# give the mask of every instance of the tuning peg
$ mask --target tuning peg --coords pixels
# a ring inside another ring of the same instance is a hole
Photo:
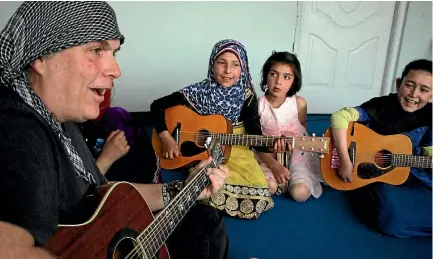
[[[303,156],[306,154],[303,152],[300,154]]]
[[[309,134],[305,133],[302,135],[306,136]]]
[[[312,136],[315,137],[317,135],[314,133],[312,133]]]
[[[321,154],[320,153],[319,158],[323,159],[321,158],[324,158],[324,156],[325,155]]]

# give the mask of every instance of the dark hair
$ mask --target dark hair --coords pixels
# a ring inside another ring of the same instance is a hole
[[[424,59],[417,59],[419,60],[415,60],[407,64],[403,71],[401,76],[401,80],[403,80],[404,77],[408,75],[411,70],[421,70],[427,72],[432,73],[432,61]]]
[[[276,63],[281,63],[285,64],[290,65],[293,71],[294,75],[294,80],[292,85],[290,89],[287,93],[287,96],[290,97],[294,95],[301,90],[302,82],[302,77],[301,66],[299,61],[295,55],[290,53],[286,51],[279,52],[273,51],[271,56],[267,59],[262,69],[262,79],[260,84],[262,92],[266,92],[267,76],[272,66]]]

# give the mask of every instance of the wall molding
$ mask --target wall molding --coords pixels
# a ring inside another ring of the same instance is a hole
[[[400,53],[403,38],[404,28],[406,23],[406,19],[409,3],[408,1],[395,1],[394,17],[392,25],[390,38],[387,59],[385,65],[384,73],[381,90],[381,95],[387,95],[390,93],[395,92],[395,80],[397,75],[397,71]]]

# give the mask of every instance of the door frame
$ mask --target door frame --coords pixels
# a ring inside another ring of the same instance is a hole
[[[383,78],[380,92],[382,96],[390,93],[395,92],[395,81],[397,72],[398,64],[403,37],[404,30],[409,3],[408,1],[395,1],[394,15],[391,27],[388,51],[388,54],[385,61],[384,75]],[[299,50],[300,36],[302,21],[303,6],[303,2],[297,0],[297,15],[294,39],[292,47],[292,52],[297,54]]]

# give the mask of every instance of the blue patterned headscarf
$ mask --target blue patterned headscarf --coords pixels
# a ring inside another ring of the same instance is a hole
[[[247,88],[253,88],[253,85],[249,69],[247,53],[245,47],[238,41],[230,39],[218,41],[213,48],[210,56],[208,74],[207,78],[200,82],[188,86],[181,90],[182,93],[199,114],[204,115],[218,114],[224,116],[233,123],[238,122],[243,104],[245,99],[245,93]],[[239,79],[232,87],[224,87],[218,84],[214,77],[214,65],[217,57],[226,51],[230,51],[237,55],[241,64],[241,74]]]

